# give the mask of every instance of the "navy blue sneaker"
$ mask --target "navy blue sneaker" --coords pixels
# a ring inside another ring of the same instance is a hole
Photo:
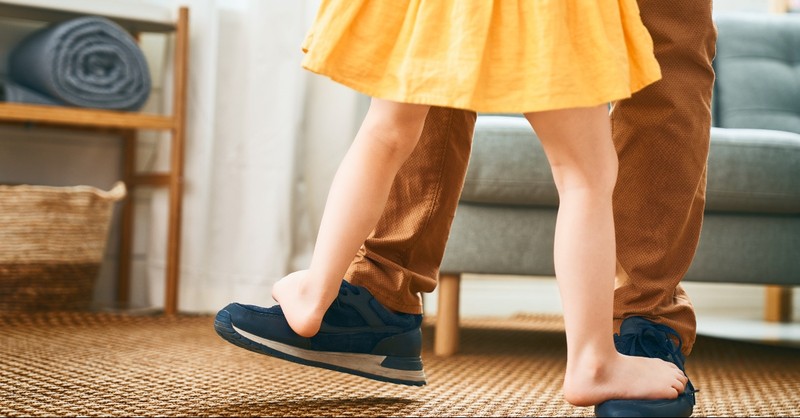
[[[625,355],[657,358],[674,363],[685,373],[685,357],[681,352],[682,343],[679,335],[670,327],[652,322],[641,317],[628,317],[621,323],[620,334],[614,335],[615,345],[618,352]],[[599,417],[687,417],[691,416],[695,402],[695,390],[691,382],[687,382],[684,392],[675,399],[653,400],[609,400],[595,406],[595,415]],[[677,347],[669,337],[676,336],[678,343]]]
[[[420,355],[422,342],[421,329],[422,315],[392,313],[381,305],[365,288],[352,285],[343,280],[338,296],[324,316],[320,331],[311,338],[301,337],[291,330],[279,305],[268,308],[232,303],[217,313],[215,320],[215,331],[224,339],[240,347],[259,353],[298,363],[356,375],[390,383],[419,386],[426,385],[426,380]]]

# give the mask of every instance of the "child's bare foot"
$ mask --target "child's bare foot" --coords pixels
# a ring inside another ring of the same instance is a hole
[[[312,284],[308,278],[309,270],[300,270],[284,277],[274,284],[272,291],[272,297],[279,303],[287,321],[294,332],[303,337],[312,337],[319,331],[323,317],[336,295],[337,287],[331,296],[317,285]]]
[[[658,359],[642,357],[626,356],[615,352],[611,358],[601,358],[589,355],[568,365],[564,386],[565,399],[572,404],[578,406],[587,406],[594,405],[610,399],[674,399],[683,392],[688,379],[682,371],[674,364]]]

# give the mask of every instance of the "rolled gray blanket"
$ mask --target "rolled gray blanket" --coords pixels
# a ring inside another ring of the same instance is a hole
[[[6,78],[0,78],[0,101],[26,103],[33,104],[56,105],[60,104],[55,101],[36,92],[21,86]]]
[[[151,90],[151,79],[144,55],[130,34],[111,20],[102,17],[86,16],[55,24],[34,32],[14,47],[9,56],[9,79],[21,86],[48,97],[61,104],[82,107],[121,110],[138,110],[143,106]],[[26,96],[21,94],[9,98],[7,93],[7,101],[17,100],[26,101]]]

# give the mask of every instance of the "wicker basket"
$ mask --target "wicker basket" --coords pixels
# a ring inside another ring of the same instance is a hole
[[[23,185],[19,186],[0,186],[0,312],[64,310],[87,310],[92,300],[94,286],[103,257],[114,203],[126,195],[124,183],[119,182],[109,191],[103,191],[89,186],[57,187]]]

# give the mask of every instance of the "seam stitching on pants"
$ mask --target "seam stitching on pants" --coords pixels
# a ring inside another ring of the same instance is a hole
[[[429,206],[428,210],[425,216],[425,220],[421,225],[421,230],[426,229],[432,217],[436,207],[439,206],[438,200],[442,186],[442,180],[445,170],[444,161],[448,152],[448,148],[446,143],[440,140],[441,144],[438,144],[444,148],[444,149],[441,155],[439,167],[440,167],[433,199],[433,204]],[[420,238],[419,233],[409,245],[409,251],[405,252],[404,264],[408,264],[408,259]],[[453,110],[449,108],[446,126],[446,132],[450,132],[453,122]]]

